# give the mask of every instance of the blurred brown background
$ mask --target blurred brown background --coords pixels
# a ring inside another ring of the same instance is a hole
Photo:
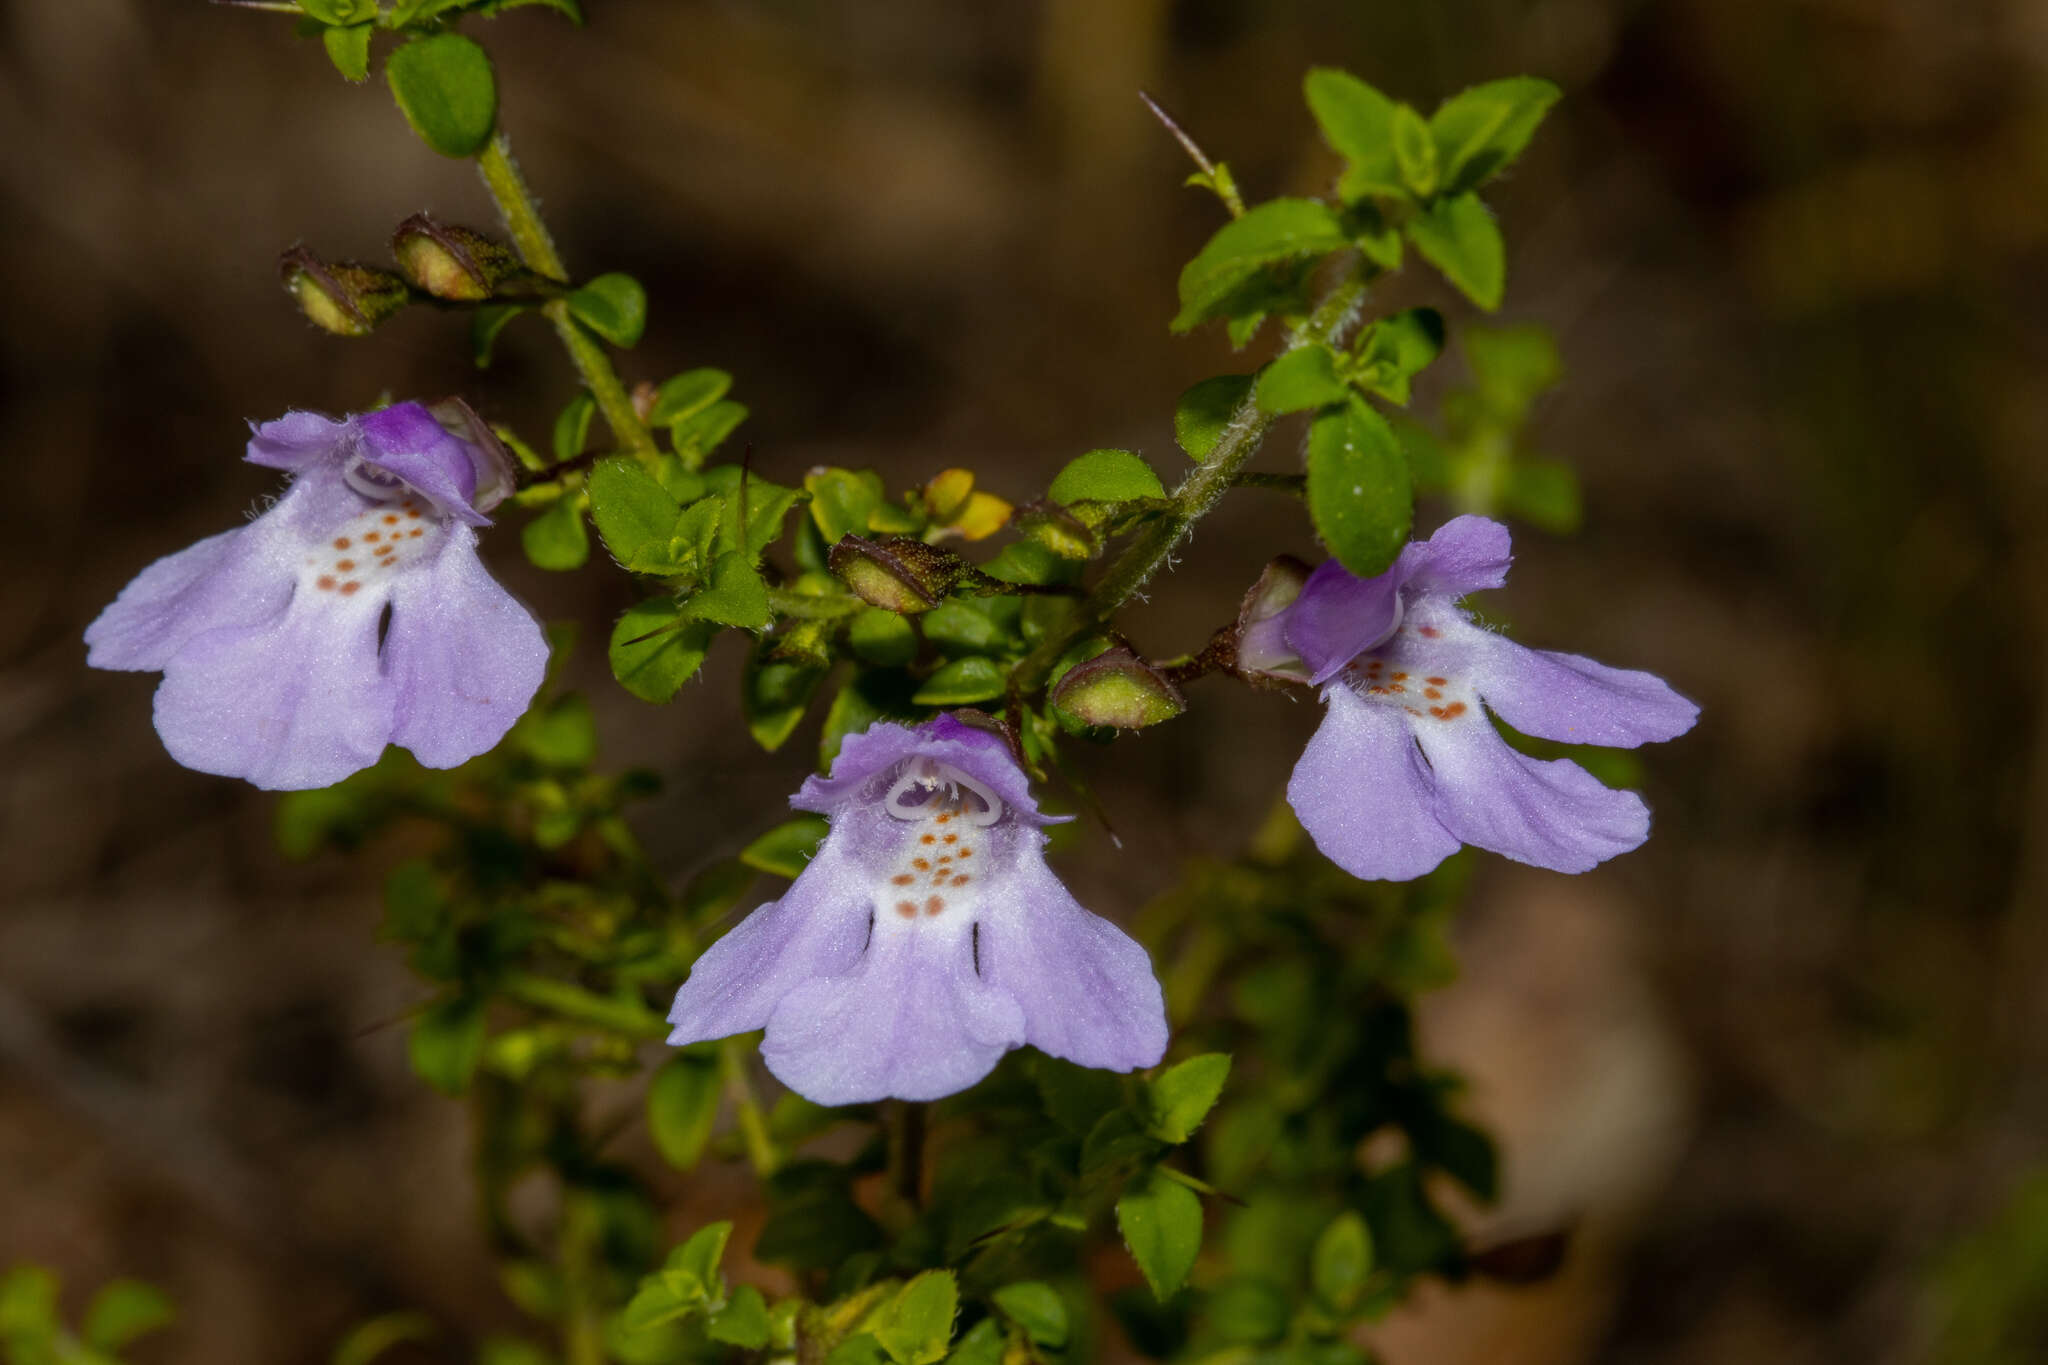
[[[499,57],[505,122],[574,270],[631,270],[654,300],[629,379],[714,363],[735,371],[759,469],[788,481],[817,461],[878,465],[897,483],[962,463],[1016,497],[1090,446],[1135,446],[1171,476],[1174,395],[1231,362],[1220,336],[1169,339],[1175,271],[1220,219],[1134,93],[1148,88],[1257,196],[1320,191],[1333,171],[1298,96],[1309,64],[1341,64],[1423,107],[1470,82],[1523,71],[1553,78],[1568,97],[1495,200],[1511,242],[1507,317],[1558,331],[1569,379],[1537,412],[1536,441],[1583,472],[1588,528],[1570,543],[1524,531],[1504,611],[1526,639],[1662,672],[1707,707],[1696,733],[1647,757],[1660,831],[1644,851],[1575,881],[1488,861],[1465,926],[1468,977],[1429,1008],[1432,1046],[1475,1075],[1475,1103],[1508,1143],[1507,1231],[1579,1221],[1569,1270],[1543,1289],[1433,1296],[1384,1338],[1390,1362],[1892,1362],[1923,1358],[1941,1317],[1928,1268],[2004,1201],[2048,1133],[2048,744],[2039,691],[2048,613],[2042,446],[2048,435],[2048,7],[2035,0],[903,0],[591,0],[583,33],[536,9],[475,29]],[[273,481],[237,462],[246,419],[458,390],[539,438],[571,384],[543,328],[513,329],[490,372],[471,373],[462,321],[418,309],[363,343],[312,332],[275,285],[274,256],[293,241],[371,261],[410,212],[490,225],[481,187],[412,140],[379,84],[348,88],[282,18],[179,0],[9,0],[0,16],[0,287],[7,302],[0,441],[10,502],[0,575],[0,1265],[29,1257],[64,1269],[75,1293],[118,1271],[164,1283],[186,1315],[142,1360],[318,1361],[351,1320],[416,1305],[464,1336],[513,1325],[469,1222],[463,1115],[406,1074],[401,1017],[422,994],[374,935],[377,877],[363,861],[284,865],[268,842],[272,797],[172,766],[149,728],[150,678],[84,672],[80,629],[143,563],[238,519]],[[1186,852],[1232,846],[1277,792],[1316,708],[1208,682],[1193,713],[1095,765],[1127,851],[1095,838],[1068,865],[1089,904],[1126,918]],[[640,827],[675,876],[749,838],[802,774],[810,735],[765,758],[729,722],[736,641],[674,708],[643,707],[579,659],[614,754],[660,767],[670,786]],[[1311,549],[1293,510],[1250,492],[1208,524],[1135,627],[1159,651],[1196,645],[1272,551]],[[615,573],[539,574],[501,532],[486,549],[519,592],[597,638],[631,592]],[[1451,308],[1445,289],[1419,278],[1399,290]]]

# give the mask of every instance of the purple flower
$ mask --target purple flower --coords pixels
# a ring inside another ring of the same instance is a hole
[[[1474,623],[1457,604],[1468,593],[1502,586],[1511,557],[1507,528],[1483,517],[1462,516],[1404,548],[1389,571],[1361,580],[1333,560],[1318,567],[1285,610],[1253,613],[1247,636],[1263,671],[1285,671],[1271,628],[1276,623],[1297,676],[1322,687],[1328,712],[1289,780],[1288,799],[1321,851],[1359,878],[1408,879],[1424,875],[1464,843],[1561,872],[1581,872],[1647,839],[1650,815],[1639,795],[1606,787],[1571,760],[1534,760],[1509,747],[1488,719],[1487,709],[1518,731],[1561,742],[1628,747],[1675,737],[1693,726],[1698,708],[1651,674],[1608,667],[1580,656],[1524,648]]]
[[[376,762],[388,742],[402,745],[429,767],[451,767],[492,747],[522,713],[542,680],[548,649],[535,618],[491,578],[477,557],[475,528],[511,488],[511,472],[493,437],[465,407],[450,410],[465,434],[452,434],[425,406],[409,402],[339,421],[299,411],[254,429],[247,460],[294,474],[284,495],[246,526],[205,539],[144,569],[85,632],[90,666],[164,673],[155,698],[155,725],[171,757],[188,767],[276,789],[320,788]]]
[[[759,908],[701,956],[675,999],[670,1042],[679,1045],[765,1028],[763,1056],[777,1078],[817,1104],[837,1105],[886,1099],[928,1100],[955,1093],[982,1079],[1008,1050],[1027,1044],[1082,1065],[1124,1071],[1156,1064],[1168,1041],[1162,994],[1143,949],[1113,925],[1082,908],[1044,864],[1042,825],[1025,776],[1000,738],[945,716],[916,728],[881,723],[845,742],[828,778],[809,777],[791,804],[829,816],[831,832],[783,898]]]

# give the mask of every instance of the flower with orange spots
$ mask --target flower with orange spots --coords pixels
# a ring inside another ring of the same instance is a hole
[[[1321,687],[1328,712],[1289,780],[1289,801],[1323,853],[1361,878],[1406,879],[1424,875],[1464,843],[1561,872],[1580,872],[1644,842],[1650,812],[1636,793],[1608,788],[1571,760],[1538,761],[1513,750],[1487,717],[1488,710],[1519,732],[1562,742],[1629,747],[1672,738],[1692,728],[1698,708],[1651,674],[1608,667],[1580,656],[1528,649],[1476,624],[1457,603],[1470,593],[1502,586],[1511,557],[1507,528],[1483,517],[1460,516],[1426,540],[1410,542],[1387,572],[1362,580],[1331,560],[1310,575],[1296,599],[1248,633],[1262,672],[1293,675]]]
[[[293,474],[285,494],[253,521],[159,560],[131,581],[85,633],[92,667],[163,672],[155,700],[155,725],[172,757],[186,766],[280,790],[325,787],[377,761],[387,743],[401,744],[429,767],[451,767],[492,747],[526,708],[542,679],[548,648],[535,618],[492,579],[478,558],[476,529],[512,488],[511,467],[486,427],[459,402],[437,412],[411,401],[341,421],[299,411],[255,428],[246,459]]]
[[[916,728],[884,723],[847,739],[827,778],[808,778],[791,804],[828,815],[831,832],[784,897],[758,909],[704,953],[679,991],[669,1017],[677,1045],[766,1028],[762,1056],[778,1079],[817,1104],[838,1105],[886,1099],[933,1100],[976,1084],[1008,1050],[1027,1044],[1084,1066],[1126,1071],[1157,1063],[1168,1041],[1162,994],[1144,950],[1116,927],[1081,907],[1045,864],[1043,825],[1024,775],[1002,738],[945,716]]]

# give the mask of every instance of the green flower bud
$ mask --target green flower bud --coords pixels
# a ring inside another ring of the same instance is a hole
[[[521,269],[521,262],[510,248],[466,227],[439,224],[422,212],[404,221],[395,231],[391,246],[402,273],[414,287],[436,298],[457,302],[477,302],[490,298],[504,281]]]
[[[908,537],[892,537],[879,542],[848,534],[834,545],[829,554],[829,565],[854,593],[873,606],[901,614],[918,614],[935,606],[970,572],[970,564],[949,552]]]
[[[1059,710],[1087,725],[1125,729],[1142,728],[1174,718],[1187,708],[1182,693],[1162,672],[1123,646],[1115,646],[1070,668],[1053,687],[1050,699]]]
[[[406,283],[391,273],[352,262],[327,263],[302,245],[286,252],[280,260],[281,281],[309,320],[326,331],[341,336],[364,336],[390,315],[404,306],[410,297]]]

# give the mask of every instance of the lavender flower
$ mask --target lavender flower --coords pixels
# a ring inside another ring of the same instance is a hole
[[[1291,775],[1288,799],[1320,849],[1337,864],[1361,878],[1408,879],[1425,874],[1464,843],[1559,872],[1581,872],[1647,839],[1650,813],[1638,795],[1608,788],[1571,760],[1533,760],[1512,749],[1489,722],[1483,706],[1523,733],[1566,742],[1629,747],[1675,737],[1693,726],[1698,708],[1649,673],[1615,669],[1576,655],[1527,649],[1475,624],[1456,603],[1469,593],[1502,586],[1511,556],[1507,528],[1483,517],[1461,516],[1404,549],[1390,570],[1362,580],[1330,560],[1315,570],[1292,603],[1246,631],[1255,664],[1269,673],[1297,663],[1296,675],[1322,687],[1328,713]],[[1292,660],[1281,660],[1271,626],[1276,623]]]
[[[465,434],[453,434],[423,405],[409,402],[339,421],[299,411],[254,429],[246,459],[294,474],[285,495],[255,520],[159,560],[132,580],[84,634],[92,667],[163,672],[155,700],[155,725],[171,757],[188,767],[278,790],[323,787],[375,762],[388,742],[404,746],[429,767],[451,767],[492,747],[524,710],[542,680],[548,649],[535,618],[492,579],[477,557],[475,527],[490,524],[484,512],[511,491],[511,470],[487,429],[459,404],[450,412]]]
[[[883,723],[847,740],[828,778],[808,778],[791,804],[829,816],[831,829],[823,845],[783,898],[757,909],[699,958],[670,1011],[673,1045],[766,1028],[762,1055],[777,1078],[814,1102],[833,1106],[892,1097],[921,1101],[955,1093],[981,1080],[1007,1051],[1025,1044],[1085,1066],[1127,1071],[1157,1063],[1168,1041],[1162,994],[1140,945],[1077,903],[1044,863],[1042,825],[1024,774],[999,738],[946,716],[915,728]]]

